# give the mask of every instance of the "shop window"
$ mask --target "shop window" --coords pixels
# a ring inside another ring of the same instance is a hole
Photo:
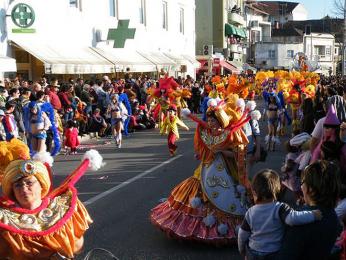
[[[275,57],[275,50],[270,50],[269,49],[268,54],[269,59],[274,59]]]
[[[180,28],[179,26],[180,30],[179,29],[180,33],[184,34],[184,9],[182,8],[180,8]]]
[[[138,0],[140,1],[139,5],[140,3],[139,14],[139,23],[145,25],[146,25],[146,5],[145,0]]]
[[[78,8],[81,12],[82,8],[82,0],[69,0],[69,3],[70,7]]]
[[[294,58],[294,50],[287,50],[287,58]]]

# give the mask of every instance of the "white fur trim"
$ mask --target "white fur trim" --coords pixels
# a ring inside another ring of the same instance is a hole
[[[216,107],[218,103],[217,103],[216,99],[211,99],[213,98],[209,99],[207,103],[208,107]]]
[[[308,133],[304,132],[302,133],[297,135],[290,139],[290,145],[295,146],[299,146],[301,145],[310,139],[311,139],[311,137]]]
[[[261,116],[261,115],[260,111],[256,110],[252,110],[254,111],[251,111],[250,115],[252,120],[258,120],[256,121],[260,120]]]
[[[49,154],[51,153],[44,151],[46,152],[40,152],[35,154],[32,158],[34,160],[39,161],[43,163],[47,163],[50,166],[52,166],[54,161],[54,158]]]
[[[222,100],[220,97],[216,97],[215,99],[218,105]]]
[[[192,208],[196,208],[200,207],[202,203],[200,198],[198,197],[193,197],[195,198],[191,199],[190,204]]]
[[[105,165],[105,162],[103,162],[103,159],[99,152],[96,150],[92,149],[88,151],[84,154],[82,161],[83,159],[83,161],[87,159],[89,160],[89,169],[96,171]]]
[[[223,224],[218,225],[217,230],[220,235],[226,235],[228,232],[228,227],[227,225],[222,223]]]
[[[216,222],[216,218],[212,215],[207,215],[207,216],[203,218],[203,221],[206,226],[209,227],[213,226]]]
[[[257,105],[255,101],[250,100],[250,102],[249,100],[246,104],[246,108],[250,110],[248,111],[253,111],[256,107]]]
[[[183,108],[181,111],[181,113],[182,117],[187,118],[191,113],[191,111],[187,108]]]
[[[240,108],[244,109],[245,105],[245,103],[244,99],[240,98],[236,101],[236,106]]]

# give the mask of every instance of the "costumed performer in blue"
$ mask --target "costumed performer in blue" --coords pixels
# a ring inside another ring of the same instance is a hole
[[[124,131],[124,135],[127,136],[128,136],[128,129],[130,121],[130,118],[132,114],[132,111],[130,103],[128,97],[126,93],[124,93],[124,88],[123,86],[119,86],[118,89],[119,92],[118,97],[118,104],[123,103],[127,110],[127,118],[125,119],[123,127]]]
[[[59,133],[55,123],[55,115],[54,110],[51,104],[47,102],[39,103],[32,101],[28,105],[24,107],[24,121],[25,129],[28,134],[28,145],[30,149],[31,154],[33,155],[37,153],[43,153],[46,151],[46,147],[45,143],[47,136],[47,132],[49,129],[53,132],[54,147],[50,153],[53,157],[59,152],[61,147],[61,143]]]
[[[268,151],[275,151],[275,144],[280,144],[280,140],[277,134],[277,129],[279,124],[280,118],[283,115],[282,110],[282,105],[280,100],[276,92],[276,79],[270,78],[267,83],[267,89],[263,91],[263,97],[265,101],[266,105],[266,113],[268,124],[268,133],[265,139],[266,146]]]

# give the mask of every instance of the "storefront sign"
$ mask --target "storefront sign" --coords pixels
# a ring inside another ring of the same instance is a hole
[[[14,6],[11,13],[11,17],[14,24],[20,28],[11,29],[13,33],[34,33],[35,29],[28,27],[31,27],[35,20],[35,13],[33,9],[33,8],[28,5],[23,3],[19,3]]]

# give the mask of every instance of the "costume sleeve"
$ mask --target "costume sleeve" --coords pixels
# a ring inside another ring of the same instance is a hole
[[[162,122],[161,130],[160,128],[160,134],[166,134],[167,133],[167,129],[168,125],[169,122],[167,121],[168,117]]]
[[[186,128],[187,128],[187,125],[181,120],[177,117],[176,118],[176,123],[180,126]]]
[[[314,222],[315,221],[315,217],[312,211],[297,211],[293,210],[290,206],[284,203],[283,202],[280,206],[279,211],[279,216],[282,222],[286,224],[291,226],[296,225],[302,225]]]

